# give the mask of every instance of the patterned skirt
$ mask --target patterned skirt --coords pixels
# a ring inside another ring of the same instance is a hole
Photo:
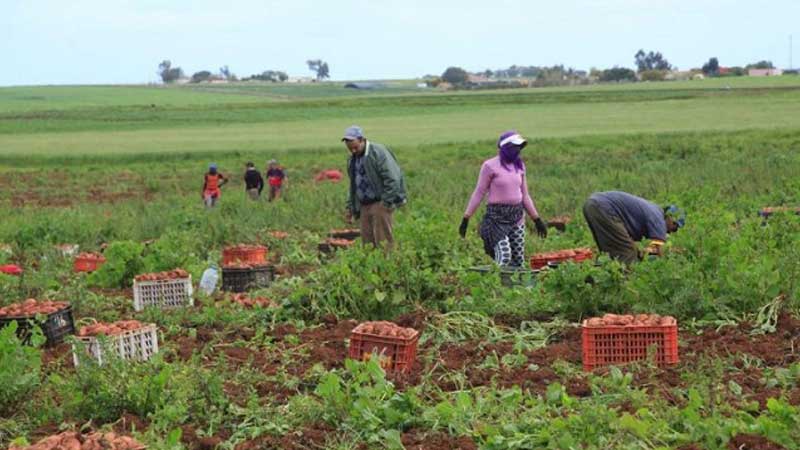
[[[489,204],[480,226],[480,235],[484,243],[484,249],[487,255],[494,258],[495,254],[495,247],[499,241],[510,235],[511,231],[520,221],[523,217],[524,213],[524,209],[522,204],[511,205],[505,204]]]

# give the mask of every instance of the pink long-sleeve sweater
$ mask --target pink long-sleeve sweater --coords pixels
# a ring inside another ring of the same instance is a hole
[[[517,204],[522,203],[529,216],[533,219],[540,217],[528,190],[524,167],[522,171],[517,171],[513,166],[509,166],[509,170],[503,167],[498,156],[485,161],[481,168],[477,184],[463,216],[471,217],[480,205],[484,197],[488,194],[488,204]],[[521,223],[525,222],[523,217]]]

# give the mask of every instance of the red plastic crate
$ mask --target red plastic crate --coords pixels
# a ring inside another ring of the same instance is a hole
[[[225,248],[222,255],[223,259],[223,266],[237,263],[241,263],[255,265],[262,265],[266,264],[267,248],[263,246],[254,246],[249,249],[242,249],[234,247]]]
[[[75,272],[92,272],[100,268],[106,261],[105,257],[100,256],[99,258],[86,258],[78,257],[75,259],[73,268]]]
[[[584,370],[589,371],[599,367],[624,364],[647,359],[649,349],[655,345],[655,363],[660,366],[675,364],[679,362],[678,351],[678,324],[662,326],[608,326],[588,327],[585,320],[582,329],[582,353]]]
[[[587,261],[593,257],[593,253],[591,249],[587,248],[576,248],[567,250],[573,253],[563,256],[555,256],[553,252],[541,253],[532,256],[530,261],[531,269],[536,270],[546,267],[548,263],[559,263],[571,260],[577,262]]]
[[[389,371],[406,372],[410,371],[416,356],[419,337],[418,330],[412,337],[408,338],[382,336],[373,334],[353,332],[350,339],[349,352],[349,359],[366,361],[374,357],[379,358],[379,363],[384,370]]]

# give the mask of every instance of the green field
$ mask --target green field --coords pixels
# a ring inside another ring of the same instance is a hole
[[[0,307],[30,298],[70,301],[78,325],[132,319],[158,325],[160,353],[148,363],[73,364],[70,342],[47,348],[23,345],[5,328],[0,340],[0,446],[31,443],[62,430],[110,430],[134,437],[152,449],[578,449],[659,449],[800,448],[800,219],[789,212],[762,219],[757,212],[764,206],[800,206],[800,77],[782,77],[474,92],[417,91],[414,82],[388,82],[384,91],[350,92],[336,84],[300,85],[243,84],[163,87],[116,86],[0,88],[0,265],[13,262],[25,269],[22,277],[0,275]],[[524,152],[529,186],[542,217],[571,216],[566,231],[526,238],[526,254],[595,245],[580,210],[591,192],[620,188],[662,204],[677,203],[688,211],[687,227],[671,237],[663,257],[626,268],[602,256],[592,263],[570,264],[537,275],[533,287],[503,287],[499,273],[480,274],[469,268],[490,263],[475,232],[480,217],[473,218],[466,240],[456,232],[482,161],[495,155],[495,136],[512,127],[533,139]],[[396,215],[397,248],[389,254],[356,246],[327,258],[316,249],[331,228],[341,228],[346,183],[315,183],[318,170],[344,167],[347,153],[339,139],[345,126],[360,123],[370,138],[392,146],[406,175],[410,200]],[[266,244],[278,277],[272,285],[248,294],[271,299],[269,307],[243,308],[228,294],[196,295],[194,308],[133,311],[132,277],[141,273],[185,268],[196,282],[227,244]],[[580,320],[605,313],[657,313],[678,318],[680,363],[664,369],[650,360],[617,368],[583,371]],[[416,363],[409,374],[385,373],[376,362],[345,362],[350,329],[363,320],[390,320],[422,331]],[[241,175],[248,159],[261,168],[274,156],[287,168],[290,182],[285,199],[276,203],[246,200]],[[232,178],[215,210],[205,210],[200,201],[201,177],[210,161]],[[72,260],[53,246],[77,243],[82,251],[104,251],[106,266],[91,275],[73,273]],[[275,230],[288,232],[286,240],[271,236]]]

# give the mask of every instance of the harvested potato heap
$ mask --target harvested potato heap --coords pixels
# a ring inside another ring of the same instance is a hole
[[[38,301],[31,298],[20,303],[16,303],[2,308],[0,308],[0,318],[5,317],[31,317],[37,314],[51,314],[61,310],[69,306],[68,302],[50,301]]]
[[[122,334],[126,332],[138,330],[144,326],[142,323],[136,320],[125,320],[112,323],[103,323],[101,322],[83,327],[78,331],[78,336],[85,337],[97,336],[101,335],[110,336]]]
[[[152,273],[139,275],[135,277],[135,281],[159,281],[177,279],[184,279],[189,277],[189,273],[181,268],[170,271]]]
[[[276,305],[269,299],[264,297],[259,297],[251,298],[248,294],[244,293],[240,293],[238,294],[233,294],[231,297],[231,301],[239,304],[245,307],[253,307],[257,306],[264,307],[272,307]]]
[[[657,314],[618,315],[614,314],[605,314],[604,316],[589,319],[584,322],[584,326],[592,327],[615,326],[671,326],[677,324],[676,318],[669,316],[661,316]]]
[[[388,337],[411,338],[417,334],[417,331],[412,328],[407,328],[401,327],[391,322],[385,321],[376,321],[374,322],[365,322],[358,325],[353,331],[355,333],[361,333]]]
[[[142,450],[147,447],[129,436],[119,436],[113,432],[105,433],[95,432],[84,435],[76,432],[64,432],[41,440],[33,445],[23,447],[12,445],[9,450]]]

